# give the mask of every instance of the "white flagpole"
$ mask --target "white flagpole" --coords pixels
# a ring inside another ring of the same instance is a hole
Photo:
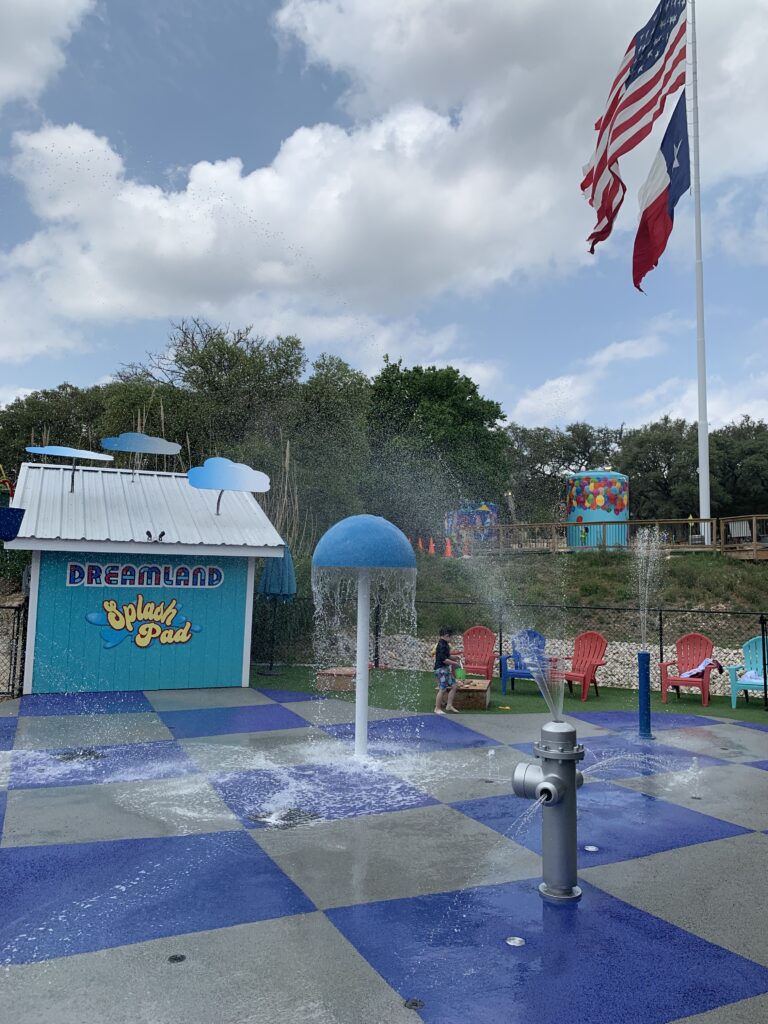
[[[699,483],[699,519],[710,519],[710,481],[706,378],[706,361],[704,317],[703,266],[701,223],[699,136],[698,113],[697,49],[695,0],[690,0],[690,43],[691,65],[692,123],[693,146],[692,153],[692,168],[695,222],[695,264],[696,286],[698,400],[698,461]],[[710,530],[707,526],[702,531],[708,543],[711,543]]]

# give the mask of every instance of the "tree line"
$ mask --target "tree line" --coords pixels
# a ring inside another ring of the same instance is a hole
[[[29,444],[55,443],[97,449],[101,438],[135,428],[180,442],[179,457],[143,457],[148,468],[183,471],[216,454],[263,469],[272,479],[272,489],[263,499],[268,512],[293,545],[308,551],[321,532],[341,517],[365,511],[391,518],[410,536],[441,534],[444,514],[464,501],[497,501],[503,518],[542,522],[560,518],[566,472],[608,465],[630,477],[630,512],[634,518],[685,518],[698,509],[696,425],[667,418],[638,428],[618,429],[575,423],[561,429],[507,424],[499,404],[482,396],[473,380],[451,367],[408,367],[385,358],[381,371],[369,378],[336,356],[322,355],[310,364],[300,339],[290,336],[260,337],[249,326],[234,330],[194,318],[173,325],[164,351],[119,369],[110,382],[81,389],[70,384],[31,393],[0,410],[0,463],[14,476]],[[713,515],[768,513],[768,425],[746,418],[711,433]],[[116,465],[130,465],[131,456],[116,456]]]

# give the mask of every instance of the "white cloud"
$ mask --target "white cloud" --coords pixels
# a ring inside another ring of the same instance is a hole
[[[707,387],[707,419],[712,430],[739,419],[744,415],[768,421],[768,373],[756,373],[743,376],[737,383],[728,382],[717,376],[709,376]],[[641,423],[656,420],[665,415],[693,422],[698,421],[698,387],[696,379],[675,377],[665,380],[655,387],[644,392],[635,398],[633,404],[637,411],[632,422]]]
[[[512,421],[528,425],[554,424],[560,422],[571,422],[585,418],[594,418],[594,396],[614,365],[653,358],[665,352],[665,345],[658,333],[650,333],[639,338],[611,343],[603,347],[582,362],[583,369],[545,380],[542,384],[529,389],[516,401],[509,414]],[[658,329],[673,321],[661,316],[655,322]]]
[[[23,398],[32,393],[33,389],[20,386],[16,386],[0,385],[0,410],[19,398]]]
[[[20,99],[35,101],[51,78],[64,64],[64,48],[86,14],[93,8],[95,0],[4,0],[0,14],[0,107],[10,101]]]

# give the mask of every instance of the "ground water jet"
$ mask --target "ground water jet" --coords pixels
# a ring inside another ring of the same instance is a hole
[[[414,600],[416,561],[412,546],[403,532],[383,518],[371,515],[358,515],[344,519],[329,529],[319,541],[312,558],[312,585],[318,623],[322,622],[324,611],[330,599],[338,613],[342,595],[352,579],[356,585],[357,607],[355,697],[355,757],[366,757],[368,742],[368,701],[371,592],[375,592],[377,607],[385,606],[387,594],[392,588],[393,579],[406,590],[412,607]]]

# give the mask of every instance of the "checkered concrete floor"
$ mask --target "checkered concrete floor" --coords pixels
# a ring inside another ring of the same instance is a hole
[[[352,707],[346,702],[275,690],[246,689],[32,697],[0,705],[0,954],[3,1018],[21,1024],[304,1024],[398,1024],[422,1020],[436,1024],[757,1024],[768,1019],[768,729],[682,715],[655,718],[656,742],[640,743],[631,713],[586,712],[571,716],[586,746],[587,783],[579,793],[579,870],[585,897],[574,907],[549,907],[537,895],[540,866],[540,818],[510,790],[513,765],[528,757],[544,715],[467,715],[455,718],[372,712],[369,762],[352,759]],[[504,943],[512,935],[526,939],[521,947]]]

